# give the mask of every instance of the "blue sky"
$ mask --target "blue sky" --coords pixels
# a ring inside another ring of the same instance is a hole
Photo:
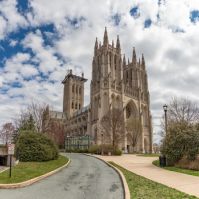
[[[143,52],[146,60],[149,81],[149,85],[151,96],[151,108],[154,119],[154,131],[158,131],[159,118],[162,114],[162,104],[167,103],[172,96],[184,96],[196,101],[199,101],[199,93],[197,87],[199,83],[198,77],[199,73],[199,4],[198,0],[126,0],[122,1],[116,0],[89,1],[83,0],[71,1],[59,0],[55,2],[46,0],[0,0],[0,75],[0,125],[15,118],[19,114],[20,110],[33,100],[36,100],[42,103],[47,103],[56,110],[62,110],[62,94],[63,88],[61,83],[68,69],[72,68],[77,75],[83,72],[89,80],[86,84],[85,93],[85,105],[89,103],[91,68],[94,42],[96,37],[102,40],[104,29],[107,25],[110,40],[116,40],[116,37],[119,33],[122,47],[122,53],[131,59],[132,51],[132,47],[135,46],[138,58]]]

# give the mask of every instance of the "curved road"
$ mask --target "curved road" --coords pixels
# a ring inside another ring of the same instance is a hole
[[[8,190],[0,190],[0,198],[13,199],[123,199],[123,190],[121,181],[117,173],[103,162],[95,158],[84,155],[78,154],[66,154],[72,160],[68,167],[59,172],[58,173],[30,186],[23,188]]]

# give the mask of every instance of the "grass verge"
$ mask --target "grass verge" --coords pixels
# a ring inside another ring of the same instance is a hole
[[[153,181],[133,173],[116,164],[113,162],[108,162],[111,164],[121,170],[125,177],[130,191],[131,198],[134,199],[196,199],[197,197],[189,195],[184,193],[168,187],[164,185]]]
[[[159,157],[161,155],[159,154],[139,154],[136,156],[149,157]]]
[[[60,155],[57,160],[53,160],[44,162],[19,162],[19,164],[13,167],[12,170],[12,176],[13,177],[9,178],[9,170],[3,171],[5,172],[0,173],[0,184],[7,184],[23,182],[42,175],[49,172],[54,170],[62,166],[68,162],[68,158]]]
[[[170,166],[166,166],[168,167],[161,167],[161,168],[172,171],[186,174],[195,176],[199,176],[199,171],[187,169],[183,169],[178,167]],[[156,160],[152,162],[153,164],[154,165],[160,167],[159,162],[159,160]]]

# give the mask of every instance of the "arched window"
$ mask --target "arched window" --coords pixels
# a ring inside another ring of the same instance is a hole
[[[137,109],[135,105],[131,100],[127,105],[126,108],[126,117],[127,119],[131,117],[135,117],[133,118],[138,117],[138,114]]]
[[[74,83],[72,86],[72,91],[74,94],[75,88]]]
[[[116,60],[117,58],[115,54],[114,58],[114,62],[116,65]]]
[[[81,108],[81,104],[79,104],[79,110]]]
[[[74,107],[74,103],[72,101],[72,110]]]
[[[75,105],[75,109],[77,109],[77,102]]]

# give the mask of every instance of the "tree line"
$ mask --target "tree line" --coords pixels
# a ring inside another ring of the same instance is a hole
[[[15,118],[12,122],[8,122],[2,125],[1,129],[0,130],[0,139],[2,140],[3,144],[7,144],[13,142],[15,143],[20,133],[25,131],[29,131],[37,133],[41,133],[44,134],[55,142],[60,148],[64,148],[64,124],[62,121],[50,118],[48,114],[49,114],[49,106],[45,104],[43,104],[36,102],[32,102],[24,109],[20,111],[19,117]]]

